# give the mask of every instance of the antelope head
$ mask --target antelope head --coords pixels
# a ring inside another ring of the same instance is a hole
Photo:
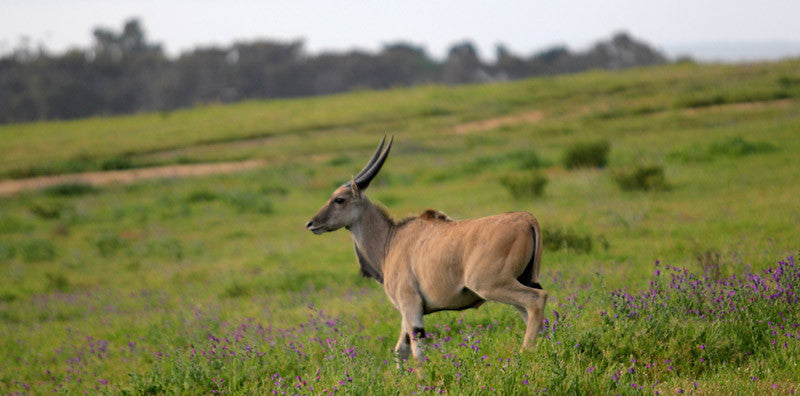
[[[366,199],[361,192],[367,189],[370,183],[380,170],[389,154],[393,140],[393,136],[384,150],[385,136],[370,160],[360,173],[350,181],[337,188],[315,216],[307,223],[306,228],[316,234],[338,230],[343,227],[348,228],[358,221],[363,213]]]

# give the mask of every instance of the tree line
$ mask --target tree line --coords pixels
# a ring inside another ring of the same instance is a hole
[[[0,59],[0,123],[7,123],[153,111],[165,111],[207,103],[225,103],[248,99],[309,96],[342,92],[357,89],[377,89],[433,83],[459,84],[578,72],[590,69],[617,69],[667,62],[664,55],[624,33],[615,34],[609,41],[599,42],[587,50],[575,53],[564,47],[556,47],[528,56],[516,55],[500,44],[496,49],[496,60],[492,63],[482,62],[472,42],[453,44],[444,60],[438,61],[428,56],[422,48],[402,42],[386,45],[377,54],[353,50],[343,53],[327,52],[314,55],[305,53],[301,40],[285,42],[268,40],[236,43],[226,47],[197,48],[170,60],[159,44],[148,42],[140,20],[132,19],[125,23],[121,31],[98,28],[93,31],[94,42],[89,49],[74,49],[60,55],[53,55],[44,50],[22,46]]]

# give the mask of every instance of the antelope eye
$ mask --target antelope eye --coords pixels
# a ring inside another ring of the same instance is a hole
[[[338,197],[334,199],[334,203],[339,204],[343,204],[345,201],[345,199],[341,197]]]

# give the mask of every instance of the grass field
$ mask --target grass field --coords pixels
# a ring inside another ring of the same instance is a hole
[[[0,198],[0,391],[4,394],[423,394],[787,394],[800,392],[800,270],[793,261],[800,244],[800,61],[730,66],[684,64],[469,86],[432,86],[311,98],[221,105],[157,114],[0,126],[0,179],[169,164],[261,159],[268,165],[236,174],[167,179],[101,187],[73,183]],[[391,355],[401,320],[377,283],[361,278],[347,231],[315,237],[303,227],[334,189],[360,170],[382,136],[395,135],[393,153],[367,194],[400,218],[435,207],[458,219],[521,209],[535,214],[545,232],[542,285],[549,291],[545,330],[534,351],[519,352],[525,327],[514,309],[493,302],[474,310],[427,315],[427,361],[421,369],[410,362],[398,371]],[[607,163],[604,167],[570,167],[564,163],[569,149],[598,142],[608,144]],[[544,184],[541,194],[525,189],[537,180]]]

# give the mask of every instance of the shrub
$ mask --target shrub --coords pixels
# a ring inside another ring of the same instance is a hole
[[[614,178],[618,185],[625,191],[643,191],[664,190],[668,187],[662,166],[652,166],[638,166],[631,172],[621,172],[616,174]]]
[[[200,189],[191,192],[186,196],[185,201],[191,203],[204,202],[208,202],[213,201],[219,198],[218,194],[209,190],[205,189]]]
[[[31,239],[20,244],[21,256],[25,262],[35,262],[51,260],[55,257],[55,249],[53,245],[49,240],[41,239]]]
[[[566,230],[558,228],[543,228],[542,230],[543,236],[542,236],[544,248],[550,250],[571,250],[582,253],[587,253],[591,252],[593,245],[591,236],[586,234],[582,235],[570,230]]]
[[[6,303],[10,303],[13,302],[18,299],[18,296],[12,292],[6,291],[1,293],[0,294],[0,302]]]
[[[30,203],[28,208],[31,213],[42,219],[55,219],[60,218],[65,209],[65,205],[61,202],[56,200],[40,200]]]
[[[55,291],[64,292],[68,290],[70,286],[69,280],[63,274],[59,273],[55,274],[51,273],[46,273],[45,275],[46,289],[49,291]]]
[[[700,95],[693,95],[688,97],[680,98],[676,103],[676,107],[681,108],[699,108],[720,105],[731,102],[730,98],[720,93],[716,93],[709,95],[704,94]]]
[[[70,183],[67,183],[55,185],[46,188],[42,191],[48,195],[61,196],[78,196],[98,192],[98,188],[87,183],[77,182]]]
[[[546,177],[537,172],[526,172],[522,173],[512,173],[504,175],[500,178],[500,182],[511,194],[515,198],[535,196],[542,196],[544,192],[544,188],[548,181]]]
[[[234,298],[245,297],[250,294],[250,289],[245,285],[238,281],[234,281],[229,283],[220,294],[220,297],[227,298]]]
[[[792,76],[784,75],[783,75],[777,79],[778,83],[781,87],[785,88],[789,88],[797,86],[800,86],[800,78]]]
[[[767,142],[753,142],[747,141],[740,137],[736,137],[716,142],[710,145],[708,153],[713,154],[729,156],[742,156],[759,153],[770,152],[776,150],[775,146]]]
[[[606,166],[608,161],[608,154],[610,150],[610,143],[607,141],[597,141],[595,142],[587,142],[574,144],[565,150],[564,159],[564,164],[567,169],[571,169],[585,167],[593,167],[602,168]]]
[[[129,156],[115,156],[105,160],[101,162],[100,167],[103,170],[121,170],[133,168],[134,166],[133,162]]]
[[[102,233],[93,240],[93,243],[101,256],[106,257],[114,255],[123,247],[127,246],[127,241],[114,232],[108,231]]]
[[[749,141],[739,137],[734,137],[723,140],[716,141],[707,146],[698,146],[697,144],[678,150],[671,152],[668,156],[673,159],[679,160],[685,162],[697,162],[710,161],[720,157],[737,157],[755,154],[771,152],[777,150],[776,146],[768,142],[758,141]]]

